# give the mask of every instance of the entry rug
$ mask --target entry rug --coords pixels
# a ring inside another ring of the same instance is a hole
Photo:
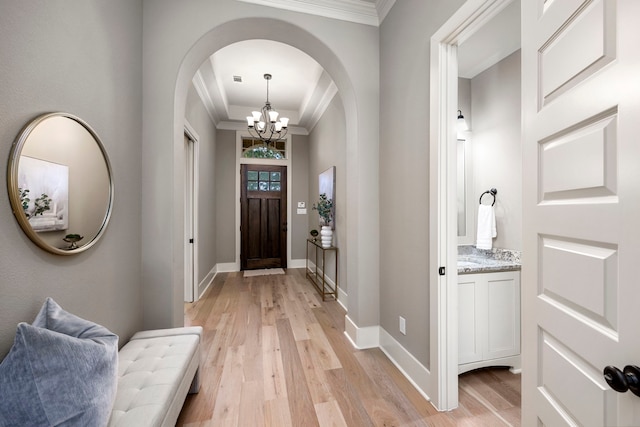
[[[274,268],[270,269],[265,269],[249,270],[245,270],[244,273],[244,277],[252,277],[257,276],[270,275],[285,274],[284,270],[281,268]]]

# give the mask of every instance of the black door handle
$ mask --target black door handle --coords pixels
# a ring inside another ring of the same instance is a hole
[[[634,394],[640,397],[640,368],[633,365],[628,365],[624,367],[623,371],[620,371],[617,367],[611,366],[605,367],[603,372],[604,378],[610,387],[617,392],[623,393],[630,390]]]

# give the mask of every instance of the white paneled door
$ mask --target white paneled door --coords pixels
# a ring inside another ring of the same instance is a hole
[[[604,379],[603,369],[609,365],[622,369],[628,365],[640,365],[640,174],[640,0],[522,0],[524,226],[523,297],[523,426],[640,426],[640,396],[613,391]]]

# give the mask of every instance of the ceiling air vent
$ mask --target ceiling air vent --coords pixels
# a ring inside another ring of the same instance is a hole
[[[240,82],[240,83],[242,82],[242,78],[243,77],[234,75],[233,77],[233,81],[236,82]]]

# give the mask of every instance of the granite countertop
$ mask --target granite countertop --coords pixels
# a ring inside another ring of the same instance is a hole
[[[481,250],[469,245],[458,246],[458,261],[457,266],[458,274],[467,274],[506,271],[517,271],[521,269],[520,255],[520,251],[516,251],[504,249]]]

